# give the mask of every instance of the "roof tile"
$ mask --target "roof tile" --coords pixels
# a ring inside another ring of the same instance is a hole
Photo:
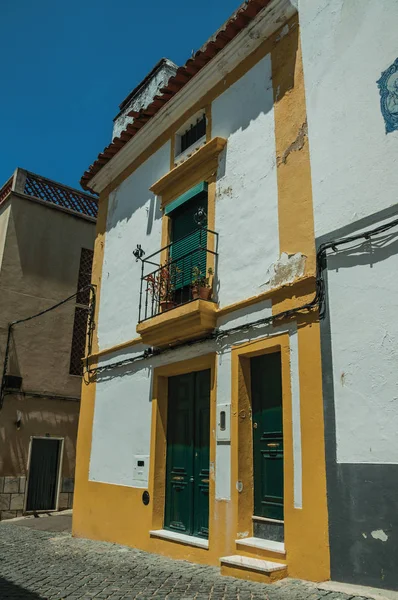
[[[166,87],[160,90],[162,96],[155,96],[151,104],[141,111],[131,111],[127,114],[135,119],[133,124],[128,124],[125,131],[108,145],[93,164],[86,170],[81,179],[81,184],[84,189],[90,190],[89,182],[101,169],[137,132],[146,122],[160,110],[165,103],[183,88],[186,83],[194,76],[222,49],[255,18],[255,16],[272,0],[246,0],[225,24],[194,56],[188,60],[184,66],[179,68],[175,76],[171,77]]]

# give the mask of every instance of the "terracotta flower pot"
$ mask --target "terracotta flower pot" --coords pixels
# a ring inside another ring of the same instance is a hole
[[[193,299],[197,299],[210,300],[212,292],[212,289],[207,287],[201,287],[193,286],[192,289],[192,293]]]
[[[174,301],[168,300],[163,300],[165,301],[161,301],[160,304],[161,312],[164,312],[172,309],[176,307],[176,303]]]

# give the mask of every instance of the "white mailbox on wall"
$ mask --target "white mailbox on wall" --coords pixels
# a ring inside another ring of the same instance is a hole
[[[230,404],[218,404],[217,407],[217,441],[230,442],[231,437],[230,430],[230,408],[231,408]]]

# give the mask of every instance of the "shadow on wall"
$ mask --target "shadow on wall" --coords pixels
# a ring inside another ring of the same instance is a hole
[[[334,270],[338,271],[342,269],[350,268],[355,266],[366,265],[372,266],[387,259],[392,256],[398,254],[398,232],[396,231],[368,240],[357,243],[328,256],[328,270]]]
[[[239,104],[240,110],[236,110],[236,103],[232,100],[236,90],[232,86],[224,90],[228,93],[234,109],[232,112],[226,109],[227,120],[225,123],[226,133],[229,137],[239,130],[243,131],[249,128],[252,122],[256,120],[260,114],[265,114],[272,110],[274,102],[279,102],[294,86],[294,78],[299,39],[299,30],[297,21],[291,24],[291,29],[286,25],[274,34],[274,39],[270,46],[270,55],[272,55],[275,47],[286,38],[282,54],[278,52],[277,72],[280,72],[278,89],[269,96],[266,92],[256,100],[251,93],[250,86],[246,86],[246,97],[241,98]],[[154,221],[161,219],[160,200],[149,191],[150,186],[168,171],[170,146],[166,145],[146,160],[140,167],[140,180],[134,182],[129,191],[125,189],[128,178],[110,194],[109,201],[107,222],[98,233],[103,234],[115,228],[119,222],[130,219],[138,210],[146,208],[147,214],[146,236],[151,234]],[[272,93],[272,79],[275,75],[276,66],[272,64],[269,82],[263,82],[271,87]],[[225,164],[227,147],[219,159]],[[243,83],[244,77],[237,82],[237,87]],[[221,123],[221,133],[216,133],[222,135],[223,127]],[[252,70],[256,69],[255,65]]]
[[[14,598],[22,600],[29,600],[42,599],[43,597],[20,586],[5,579],[0,577],[0,598],[6,599],[10,598]]]

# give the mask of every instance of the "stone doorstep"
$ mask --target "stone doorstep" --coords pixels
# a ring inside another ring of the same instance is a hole
[[[287,564],[277,563],[265,560],[238,555],[233,555],[220,558],[221,570],[222,575],[251,580],[263,583],[273,583],[283,578],[287,577]]]
[[[208,549],[209,543],[207,539],[200,538],[176,532],[167,530],[160,529],[162,530],[152,530],[149,532],[151,537],[154,537],[183,544],[197,547],[205,549]]]
[[[258,549],[278,554],[282,556],[286,556],[286,552],[284,543],[271,540],[264,540],[259,538],[253,537],[246,538],[242,538],[235,540],[236,545],[246,546],[245,550],[250,551],[250,549],[258,550]]]

